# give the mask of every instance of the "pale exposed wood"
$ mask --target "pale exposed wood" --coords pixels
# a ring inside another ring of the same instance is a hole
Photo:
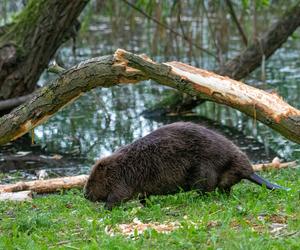
[[[160,64],[125,51],[118,49],[115,54],[115,58],[131,67],[141,70],[146,75],[160,84],[169,86],[193,96],[223,104],[239,110],[247,115],[260,121],[280,133],[287,138],[300,144],[300,111],[286,103],[279,95],[272,93],[268,93],[262,90],[250,86],[238,81],[201,69],[179,62],[171,62]]]
[[[171,62],[162,64],[153,62],[148,57],[136,55],[126,51],[118,49],[114,55],[90,59],[79,64],[64,72],[54,81],[47,86],[39,90],[31,100],[14,110],[9,114],[0,118],[0,144],[4,144],[21,136],[48,119],[60,109],[78,98],[81,94],[90,90],[96,87],[110,87],[117,84],[122,84],[135,83],[147,79],[152,79],[161,84],[172,87],[193,96],[223,104],[239,110],[244,113],[260,121],[294,142],[300,143],[300,111],[286,103],[280,96],[263,91],[247,85],[241,82],[230,79],[205,70],[196,68],[179,62]]]
[[[78,176],[66,177],[43,180],[40,180],[24,182],[20,182],[13,184],[4,185],[0,185],[0,193],[7,192],[17,192],[21,191],[28,190],[38,193],[50,193],[58,191],[64,189],[78,188],[83,187],[88,177],[87,175],[80,175]]]
[[[32,191],[21,191],[19,192],[8,192],[0,193],[0,201],[28,201],[32,200]]]
[[[278,163],[274,162],[261,164],[257,164],[253,165],[254,172],[255,171],[261,171],[275,169],[289,168],[298,166],[296,161],[290,161],[292,162]]]

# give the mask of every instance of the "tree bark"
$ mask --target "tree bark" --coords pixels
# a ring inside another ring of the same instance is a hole
[[[4,100],[29,94],[34,91],[37,82],[43,70],[47,67],[48,63],[55,52],[65,39],[66,35],[70,35],[72,27],[76,25],[76,19],[89,0],[78,0],[74,1],[66,0],[31,0],[20,14],[16,17],[15,22],[3,28],[0,37],[0,100]]]
[[[268,59],[276,50],[282,46],[286,41],[300,25],[300,1],[298,1],[291,9],[284,13],[280,20],[273,25],[255,42],[237,56],[226,63],[223,67],[216,70],[215,72],[220,75],[227,76],[236,80],[240,80],[250,74],[254,70],[260,66],[263,58]],[[157,104],[153,109],[143,111],[143,115],[150,117],[157,114],[161,115],[169,113],[182,113],[193,109],[204,101],[200,98],[195,98],[188,96],[180,96],[176,94],[167,98],[172,101],[166,107],[166,100],[162,100],[162,102]]]
[[[105,56],[103,57],[95,58],[83,62],[62,73],[58,78],[49,85],[36,91],[35,94],[31,100],[13,110],[12,112],[0,118],[0,144],[3,144],[11,140],[13,140],[23,135],[33,128],[45,121],[54,114],[61,108],[75,100],[83,93],[99,86],[104,87],[109,87],[121,83],[135,82],[147,79],[142,72],[138,70],[130,69],[127,72],[125,65],[116,63],[114,56]]]
[[[99,86],[104,87],[109,87],[118,84],[125,84],[138,82],[147,79],[152,79],[161,84],[172,87],[180,91],[199,98],[221,103],[239,110],[247,115],[260,121],[292,141],[300,143],[300,111],[284,102],[282,98],[274,94],[263,91],[223,76],[178,62],[171,62],[162,64],[156,63],[147,58],[118,49],[113,56],[100,57],[85,61],[64,72],[61,76],[47,86],[37,91],[37,92],[31,100],[15,109],[10,113],[0,118],[0,145],[4,144],[21,136],[45,121],[61,108],[78,98],[81,94]]]

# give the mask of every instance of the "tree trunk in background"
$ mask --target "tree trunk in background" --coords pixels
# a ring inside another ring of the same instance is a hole
[[[215,70],[216,73],[224,76],[228,76],[233,79],[239,80],[245,77],[262,64],[263,57],[267,59],[287,40],[300,25],[300,0],[297,4],[285,13],[279,21],[270,27],[270,29],[260,38],[253,44],[233,59],[228,61],[222,68]],[[170,113],[180,113],[188,111],[200,104],[204,102],[204,100],[179,93],[175,93],[174,95],[167,98],[169,100],[164,100],[156,105],[153,109],[144,111],[143,114],[148,117]]]
[[[31,0],[20,14],[16,18],[14,23],[7,25],[1,29],[0,36],[0,100],[4,100],[28,94],[34,91],[37,82],[41,74],[46,67],[56,51],[63,42],[71,27],[74,27],[77,21],[76,19],[89,0],[78,0],[74,1],[66,0]]]
[[[222,69],[217,70],[218,74],[228,76],[234,79],[241,79],[245,77],[249,74],[259,66],[261,65],[263,58],[267,59],[279,48],[280,48],[300,25],[300,0],[296,5],[285,13],[278,22],[270,27],[270,29],[253,44],[240,54],[231,60],[228,61]]]

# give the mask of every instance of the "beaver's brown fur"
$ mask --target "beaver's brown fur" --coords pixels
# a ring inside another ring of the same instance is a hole
[[[243,178],[248,179],[253,175],[253,169],[246,155],[242,152],[230,141],[223,136],[202,126],[188,122],[177,122],[172,124],[164,126],[139,139],[132,143],[121,148],[109,156],[101,159],[93,166],[91,173],[85,187],[85,196],[92,201],[102,201],[106,202],[106,208],[110,209],[115,205],[123,201],[127,201],[139,193],[143,196],[156,195],[171,194],[182,190],[186,191],[195,189],[200,192],[209,192],[218,188],[224,191],[229,192],[232,186],[237,183]],[[256,180],[251,180],[259,184],[264,184],[271,189],[280,187],[263,181],[260,183],[262,179]]]

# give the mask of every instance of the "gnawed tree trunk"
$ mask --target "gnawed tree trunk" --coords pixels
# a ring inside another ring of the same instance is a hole
[[[32,92],[35,88],[38,80],[42,72],[47,66],[51,58],[62,43],[73,25],[77,22],[76,19],[89,0],[78,0],[74,1],[66,0],[30,0],[23,11],[17,16],[14,22],[2,29],[0,40],[0,100],[5,100],[13,97],[26,95]]]
[[[260,66],[262,61],[268,59],[276,50],[282,46],[286,41],[300,25],[300,0],[295,5],[285,13],[283,15],[279,21],[273,25],[254,43],[234,58],[230,60],[221,68],[216,70],[215,72],[220,75],[227,76],[236,80],[240,80],[248,75],[253,71]],[[183,113],[192,109],[204,102],[204,100],[179,93],[175,93],[167,98],[169,100],[163,100],[159,103],[155,105],[155,107],[149,110],[145,110],[143,114],[149,117],[151,116],[162,115],[170,113]]]
[[[13,197],[19,198],[25,196],[25,199],[29,194],[31,197],[31,193],[23,193],[25,194],[20,196],[11,194],[16,192],[18,193],[26,191],[34,192],[38,194],[48,193],[52,193],[61,190],[66,190],[74,188],[82,188],[85,184],[89,175],[78,175],[80,176],[63,177],[44,180],[40,180],[24,182],[19,182],[14,184],[10,184],[0,185],[0,200],[3,199],[13,199]],[[297,163],[293,162],[280,163],[276,164],[272,162],[273,163],[258,164],[253,166],[254,171],[261,171],[265,170],[286,168],[291,167],[295,167]],[[4,195],[8,193],[10,195]]]
[[[66,71],[57,79],[47,86],[39,90],[30,101],[20,106],[8,114],[0,118],[0,145],[4,144],[21,136],[45,121],[62,107],[75,100],[84,92],[86,92],[96,87],[109,87],[118,84],[124,84],[133,83],[147,79],[152,79],[161,84],[172,87],[190,95],[230,106],[262,122],[292,141],[300,143],[300,111],[283,101],[283,99],[275,94],[268,93],[234,80],[219,75],[178,62],[163,63],[163,64],[156,63],[147,58],[118,49],[113,56],[100,57],[85,61]]]

